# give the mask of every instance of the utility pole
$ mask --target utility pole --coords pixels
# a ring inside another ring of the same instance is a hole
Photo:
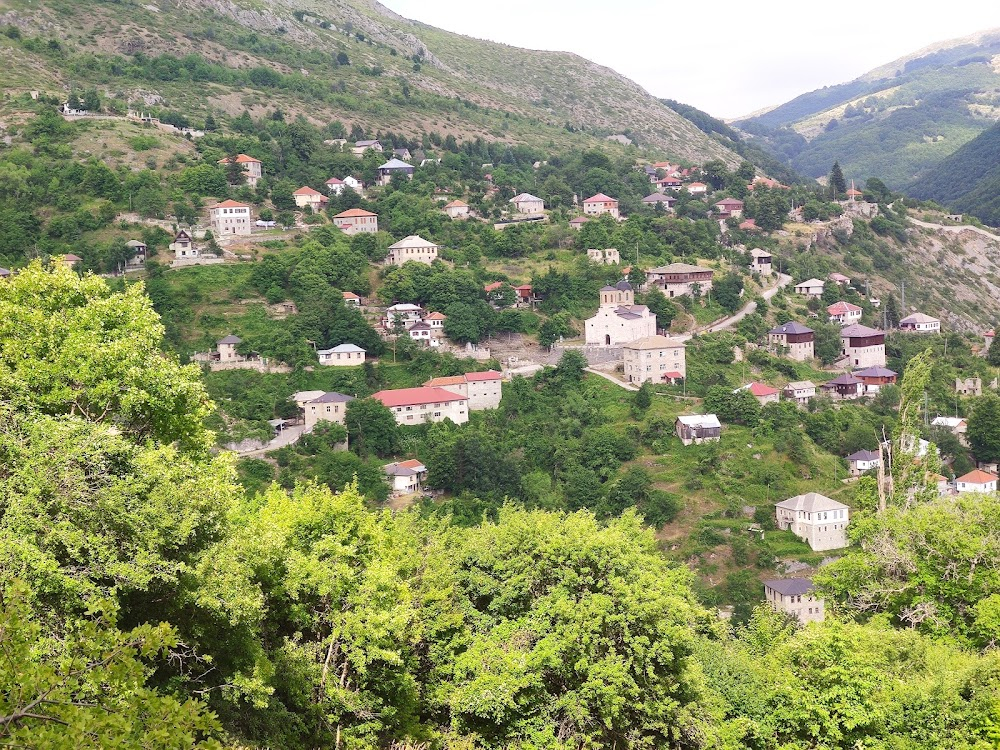
[[[905,294],[905,281],[901,281],[901,300],[900,311],[902,316],[906,317]]]

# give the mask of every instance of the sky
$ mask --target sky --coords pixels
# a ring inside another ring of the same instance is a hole
[[[742,3],[670,2],[662,0],[512,0],[501,2],[458,0],[381,0],[384,5],[403,16],[451,31],[520,47],[574,52],[632,78],[656,97],[676,99],[723,118],[733,118],[788,101],[799,94],[850,80],[930,44],[1000,27],[1000,4],[992,0],[950,0],[944,3],[912,0],[809,2],[801,0],[746,0]]]

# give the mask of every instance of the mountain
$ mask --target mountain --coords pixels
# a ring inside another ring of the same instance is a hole
[[[950,207],[957,212],[968,213],[993,226],[1000,226],[1000,125],[996,125],[968,143],[928,171],[905,190],[915,198],[934,200]]]
[[[717,158],[734,165],[740,158],[625,77],[573,54],[525,50],[450,33],[399,16],[372,0],[0,0],[0,52],[7,91],[37,90],[64,98],[69,90],[96,87],[119,104],[174,111],[199,120],[209,113],[236,115],[247,109],[254,118],[280,108],[285,115],[303,115],[320,126],[337,120],[370,132],[385,130],[411,135],[433,132],[545,146],[590,145],[619,133],[666,157],[693,163]]]
[[[1000,28],[936,44],[875,69],[850,82],[807,93],[775,108],[756,113],[735,123],[800,173],[814,178],[826,175],[835,161],[839,161],[847,176],[862,179],[877,175],[893,188],[902,188],[930,166],[948,156],[991,126],[1000,116]]]

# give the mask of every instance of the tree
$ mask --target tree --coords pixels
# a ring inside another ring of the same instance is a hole
[[[392,455],[396,450],[399,440],[399,427],[392,413],[382,402],[372,398],[351,400],[346,407],[345,424],[349,438],[350,448],[360,456],[365,457],[372,455],[384,457]]]
[[[176,632],[167,624],[139,626],[124,633],[115,629],[111,617],[98,609],[90,616],[77,619],[60,633],[49,633],[42,627],[48,618],[31,610],[31,591],[21,580],[0,580],[0,642],[0,686],[0,746],[53,749],[84,747],[114,747],[126,750],[217,747],[215,743],[202,742],[220,729],[218,722],[200,701],[176,699],[146,685],[151,672],[145,661],[159,658],[179,644]],[[105,609],[113,611],[115,606],[105,601]]]
[[[668,299],[664,293],[654,287],[649,289],[642,298],[643,302],[656,317],[656,328],[659,330],[668,330],[678,311],[676,305]]]
[[[646,412],[652,404],[652,388],[649,381],[644,381],[634,395],[632,401],[633,413],[640,415]]]
[[[734,272],[728,272],[720,281],[713,285],[714,297],[723,309],[730,313],[736,312],[740,307],[742,303],[741,293],[744,285],[742,277],[738,274]]]
[[[986,359],[987,363],[994,367],[1000,367],[1000,345],[995,340],[990,345],[986,353]]]
[[[841,168],[839,162],[835,162],[832,168],[829,176],[828,183],[835,198],[839,198],[846,193],[847,187],[845,179]]]
[[[874,177],[870,177],[866,182],[864,190],[866,201],[887,204],[892,200],[891,192],[881,179]]]
[[[60,264],[49,272],[37,260],[0,286],[0,304],[6,313],[0,317],[0,335],[6,345],[0,352],[0,401],[50,414],[72,414],[94,422],[112,425],[136,441],[152,440],[167,444],[177,441],[185,450],[205,450],[212,440],[203,423],[211,408],[196,365],[183,366],[160,350],[164,329],[141,284],[129,284],[122,292],[113,292],[105,280],[91,275],[80,276]]]
[[[728,386],[711,386],[707,393],[704,402],[705,409],[709,412],[716,414],[722,422],[742,424],[752,427],[756,426],[760,418],[761,408],[756,398],[746,389],[739,389],[734,392]]]
[[[974,456],[981,462],[993,462],[1000,461],[1000,397],[990,392],[986,392],[974,402],[968,422],[967,437]]]
[[[823,364],[828,365],[840,358],[842,349],[841,330],[839,326],[826,323],[816,323],[812,324],[815,332],[814,341],[814,354]]]
[[[477,343],[494,329],[496,313],[488,304],[481,300],[474,300],[470,302],[456,302],[449,305],[445,310],[444,332],[448,338],[459,343]]]
[[[244,184],[246,180],[246,173],[238,160],[238,155],[235,149],[232,149],[226,157],[225,169],[228,185],[237,186]]]

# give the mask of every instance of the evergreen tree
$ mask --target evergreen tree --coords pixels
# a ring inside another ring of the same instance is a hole
[[[242,185],[245,180],[245,174],[241,165],[238,161],[238,155],[233,148],[228,155],[225,166],[227,182],[231,185],[235,186]]]
[[[834,194],[834,198],[839,198],[846,193],[847,188],[844,176],[841,168],[839,162],[835,162],[831,170],[829,177],[829,185]]]
[[[998,344],[994,341],[990,346],[986,354],[986,360],[991,366],[1000,367],[1000,344]]]

